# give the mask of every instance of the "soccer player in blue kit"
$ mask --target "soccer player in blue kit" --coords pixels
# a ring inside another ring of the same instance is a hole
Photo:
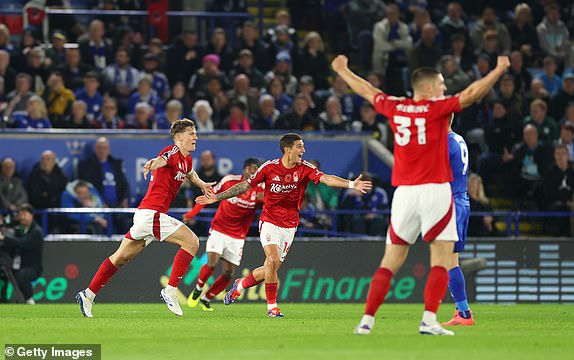
[[[449,280],[448,286],[456,306],[455,314],[451,320],[441,325],[445,326],[462,325],[474,325],[474,320],[468,304],[465,285],[465,279],[459,264],[459,258],[458,253],[463,251],[465,246],[470,212],[470,206],[468,192],[469,156],[468,148],[466,143],[462,136],[452,131],[452,119],[449,129],[448,138],[449,158],[454,178],[451,185],[455,205],[457,229],[459,241],[455,242],[453,255],[451,264],[448,272]]]

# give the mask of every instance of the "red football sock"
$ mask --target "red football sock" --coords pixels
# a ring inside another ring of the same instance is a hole
[[[265,289],[267,301],[267,304],[276,304],[277,300],[277,297],[278,283],[266,283],[265,285]]]
[[[183,249],[180,248],[175,257],[172,268],[168,283],[170,286],[177,287],[180,281],[187,270],[190,263],[193,259],[194,256],[189,253]]]
[[[391,284],[391,280],[393,276],[393,272],[386,268],[379,267],[376,271],[372,279],[367,298],[366,306],[364,314],[374,316],[387,295]]]
[[[430,271],[427,280],[425,287],[424,294],[425,310],[430,312],[437,313],[440,303],[444,297],[448,286],[448,281],[449,277],[446,268],[439,266],[433,266]]]
[[[113,265],[109,258],[106,258],[102,263],[98,270],[94,276],[88,288],[96,295],[100,289],[105,286],[111,277],[116,273],[118,269]]]
[[[208,300],[212,299],[229,285],[232,279],[229,277],[225,277],[227,276],[220,275],[215,281],[205,295]]]
[[[215,269],[211,268],[206,264],[205,263],[200,270],[199,275],[197,281],[197,285],[202,288],[207,281],[213,274]]]
[[[257,285],[262,282],[260,281],[258,281],[254,278],[253,273],[250,273],[247,277],[243,279],[241,284],[244,289],[246,289]]]

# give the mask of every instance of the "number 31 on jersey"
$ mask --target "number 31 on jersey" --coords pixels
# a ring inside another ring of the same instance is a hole
[[[411,118],[404,116],[396,115],[392,118],[397,127],[397,132],[395,133],[395,137],[396,143],[400,146],[406,146],[410,142],[412,133],[409,128],[411,125]],[[418,144],[422,145],[426,144],[426,127],[425,129],[426,119],[424,118],[415,118],[414,123],[417,129],[417,136]]]

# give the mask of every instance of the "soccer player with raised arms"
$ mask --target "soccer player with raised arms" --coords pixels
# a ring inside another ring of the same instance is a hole
[[[213,218],[206,245],[208,260],[200,270],[195,288],[188,298],[188,305],[194,309],[200,302],[203,311],[213,311],[211,300],[227,287],[231,281],[234,271],[241,261],[245,240],[257,209],[262,203],[264,195],[264,186],[262,184],[251,188],[242,195],[222,201]],[[255,158],[248,158],[243,162],[243,175],[226,175],[213,189],[214,194],[227,190],[234,185],[247,179],[255,173],[261,162]],[[221,261],[222,265],[222,273],[200,299],[204,285],[213,274],[216,266]],[[191,219],[201,211],[205,206],[197,203],[193,209],[184,215],[184,219]]]
[[[450,182],[454,179],[449,162],[448,135],[449,121],[453,112],[458,112],[476,102],[486,95],[510,65],[508,57],[498,57],[496,68],[483,78],[473,83],[457,95],[450,97],[443,96],[446,89],[443,76],[433,68],[419,68],[412,73],[411,82],[414,91],[413,98],[389,96],[349,70],[347,57],[339,55],[332,62],[332,69],[339,74],[355,92],[374,105],[376,111],[389,119],[394,135],[394,163],[392,175],[392,185],[397,187],[391,204],[391,219],[387,235],[387,243],[384,256],[372,279],[364,314],[354,332],[358,334],[369,334],[374,326],[376,312],[388,293],[393,275],[398,271],[406,259],[410,247],[422,232],[423,241],[430,243],[430,269],[424,292],[425,307],[419,329],[420,334],[441,335],[455,335],[452,331],[443,329],[437,319],[436,314],[447,289],[449,279],[448,274],[453,255],[454,245],[458,238],[456,226],[456,214]]]
[[[305,149],[302,137],[298,134],[290,133],[282,136],[278,142],[283,157],[265,162],[252,177],[233,186],[227,190],[210,197],[205,195],[197,198],[197,203],[208,204],[238,196],[261,183],[265,184],[264,203],[259,225],[260,241],[266,256],[264,264],[251,272],[246,278],[236,280],[231,289],[223,298],[226,305],[233,303],[243,290],[265,281],[265,290],[269,317],[284,317],[277,304],[278,272],[291,246],[299,221],[299,212],[308,182],[312,181],[316,184],[320,182],[332,187],[356,189],[364,193],[371,190],[372,186],[371,182],[361,180],[361,174],[354,181],[346,180],[336,176],[324,174],[311,164],[302,159]]]
[[[179,283],[196,253],[199,244],[197,236],[186,226],[180,221],[167,215],[167,211],[183,182],[187,179],[202,190],[207,198],[214,197],[211,188],[216,183],[206,183],[199,178],[192,166],[191,152],[195,151],[197,139],[197,131],[193,121],[186,119],[174,121],[171,127],[171,133],[174,143],[161,151],[158,156],[148,161],[143,168],[144,180],[151,171],[151,176],[148,190],[135,213],[132,226],[123,239],[118,249],[110,257],[105,259],[98,270],[87,288],[79,292],[76,297],[82,313],[85,317],[93,317],[92,309],[95,296],[107,283],[120,267],[128,263],[154,239],[175,244],[180,247],[175,257],[167,286],[159,293],[171,312],[179,316],[184,315],[178,301],[177,288]]]

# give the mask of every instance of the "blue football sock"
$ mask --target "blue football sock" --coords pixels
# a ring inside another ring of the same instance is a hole
[[[466,293],[464,276],[461,269],[457,266],[449,271],[449,282],[448,286],[452,296],[460,315],[464,318],[470,318],[470,312]]]

